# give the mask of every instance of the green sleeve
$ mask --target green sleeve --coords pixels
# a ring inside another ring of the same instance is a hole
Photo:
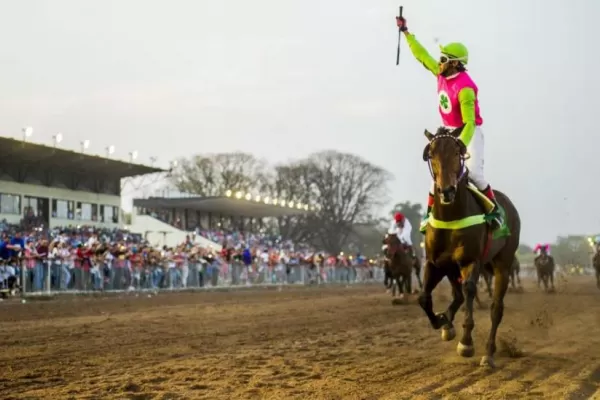
[[[462,119],[464,126],[461,134],[459,138],[466,146],[468,146],[475,132],[476,124],[475,104],[476,100],[476,94],[472,88],[463,88],[458,95]]]
[[[418,42],[413,34],[408,33],[405,35],[410,49],[416,59],[420,62],[431,72],[437,77],[439,73],[438,61],[432,57],[424,47]]]

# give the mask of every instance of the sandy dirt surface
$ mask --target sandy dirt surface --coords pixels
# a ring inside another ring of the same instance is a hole
[[[439,399],[499,399],[528,398],[551,399],[600,399],[600,292],[591,278],[559,280],[556,294],[543,294],[526,282],[524,293],[508,293],[504,321],[501,327],[496,370],[489,370],[478,367],[490,323],[487,309],[476,312],[476,356],[469,360],[456,355],[456,340],[442,343],[439,332],[431,330],[414,297],[408,304],[393,306],[382,285],[348,287],[263,289],[235,292],[178,293],[100,298],[64,298],[45,301],[5,301],[0,304],[0,396],[5,399]],[[445,309],[450,299],[445,285],[435,296],[436,311]],[[457,334],[461,337],[463,312],[457,315]]]

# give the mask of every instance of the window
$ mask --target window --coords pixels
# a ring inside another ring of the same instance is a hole
[[[92,221],[98,221],[98,205],[96,204],[92,204],[91,209],[91,217]]]
[[[52,199],[52,217],[62,219],[73,219],[74,217],[73,208],[74,210],[74,202],[72,201],[61,200],[57,199]]]
[[[77,209],[76,213],[78,217],[77,219],[81,220],[88,221],[92,220],[92,204],[89,203],[77,202]]]
[[[21,195],[7,194],[0,194],[0,214],[12,214],[21,215],[21,205],[20,203],[21,199]]]
[[[106,205],[101,205],[100,208],[100,218],[101,222],[118,224],[119,222],[119,208],[114,206]]]
[[[24,199],[24,216],[27,217],[34,217],[38,216],[39,212],[38,205],[38,199],[33,197],[25,196]]]

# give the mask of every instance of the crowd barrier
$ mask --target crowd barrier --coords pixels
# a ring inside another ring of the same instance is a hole
[[[375,282],[383,282],[383,269],[377,266],[349,266],[341,265],[335,266],[313,267],[298,265],[281,264],[274,266],[255,264],[247,266],[237,262],[229,263],[191,263],[180,265],[154,265],[132,266],[127,260],[115,260],[112,265],[100,264],[90,267],[46,261],[27,266],[23,265],[11,267],[15,276],[19,277],[19,283],[23,292],[27,294],[77,293],[123,291],[204,289],[264,285],[355,284]],[[0,283],[0,289],[5,288],[7,284],[6,279]]]

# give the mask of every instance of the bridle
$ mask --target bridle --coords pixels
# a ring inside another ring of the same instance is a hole
[[[436,141],[440,139],[451,139],[457,146],[459,148],[460,166],[459,170],[457,174],[457,178],[459,182],[467,175],[467,169],[464,162],[470,158],[470,156],[467,152],[466,147],[462,141],[454,136],[450,134],[438,134],[426,145],[423,154],[423,160],[428,163],[428,167],[432,178],[435,182],[436,177],[431,164],[431,157],[430,153],[431,145]]]
[[[401,248],[401,245],[399,240],[397,244],[391,244],[392,237],[393,235],[388,234],[386,237],[385,241],[388,247],[386,248],[386,252],[385,256],[388,261],[391,261]]]

